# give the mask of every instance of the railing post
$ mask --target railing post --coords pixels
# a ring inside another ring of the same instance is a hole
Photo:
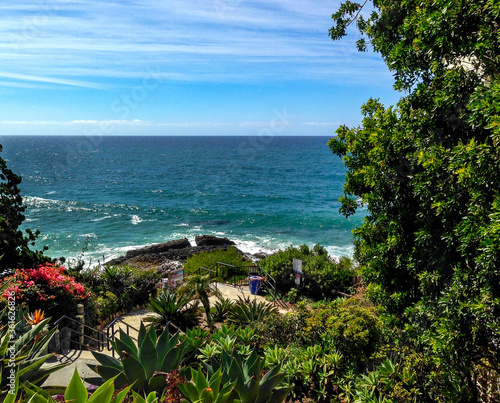
[[[84,309],[84,305],[82,304],[78,304],[76,310],[77,314],[75,318],[78,321],[77,330],[79,333],[78,338],[78,342],[81,350],[84,344],[85,340],[84,331],[85,333],[85,324]]]
[[[67,326],[63,328],[61,332],[62,337],[61,344],[61,348],[63,352],[66,351],[70,350],[71,342],[71,329]]]

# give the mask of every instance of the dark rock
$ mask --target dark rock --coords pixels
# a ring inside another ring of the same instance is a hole
[[[174,244],[170,242],[165,244],[153,245],[149,247],[143,248],[128,252],[127,256],[114,259],[105,263],[111,265],[125,265],[141,269],[148,269],[153,268],[161,272],[167,270],[172,262],[184,262],[193,255],[202,252],[207,252],[220,249],[227,250],[228,245],[216,245],[194,246],[188,246],[180,248],[161,248],[161,246]],[[174,245],[183,245],[178,241],[172,241],[177,243]],[[236,250],[244,257],[243,251]],[[129,253],[132,252],[133,256]]]
[[[252,256],[256,259],[260,261],[261,260],[269,256],[269,255],[263,252],[259,252],[252,255]]]
[[[235,243],[227,238],[222,238],[210,235],[203,235],[201,236],[196,236],[195,238],[195,242],[197,246],[220,246],[235,245]]]
[[[109,261],[105,262],[105,265],[108,265],[113,266],[122,264],[122,263],[127,259],[123,256],[116,258]]]
[[[191,245],[187,238],[182,239],[170,241],[170,242],[160,244],[156,244],[142,248],[134,250],[128,251],[126,254],[126,258],[129,259],[134,257],[143,255],[161,253],[173,250],[182,249],[191,247]]]

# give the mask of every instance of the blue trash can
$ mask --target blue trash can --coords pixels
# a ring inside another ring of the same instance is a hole
[[[261,286],[263,278],[259,276],[250,276],[250,281],[249,283],[250,287],[250,291],[252,295],[258,295],[260,294]]]

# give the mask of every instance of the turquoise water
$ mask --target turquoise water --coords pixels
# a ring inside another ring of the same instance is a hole
[[[8,161],[8,167],[24,178],[21,187],[27,209],[25,227],[41,230],[40,244],[49,246],[48,256],[72,258],[80,254],[88,239],[87,259],[109,259],[137,247],[184,237],[194,241],[195,235],[210,234],[229,237],[245,252],[267,251],[292,245],[321,243],[333,256],[352,255],[352,229],[361,224],[362,214],[348,219],[338,214],[338,199],[342,192],[345,171],[340,159],[332,155],[327,146],[328,137],[59,137],[17,137],[3,136],[0,141],[4,148],[2,157]]]

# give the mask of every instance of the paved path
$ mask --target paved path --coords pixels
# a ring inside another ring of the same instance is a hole
[[[44,386],[59,386],[68,384],[76,367],[86,385],[93,384],[91,385],[100,384],[100,377],[93,371],[88,366],[94,366],[98,364],[90,351],[69,350],[63,354],[59,354],[43,366],[51,366],[63,362],[63,363],[70,362],[70,365],[50,375],[48,379],[45,381]],[[131,328],[139,329],[142,321],[146,316],[153,315],[149,310],[141,309],[124,315],[120,317],[120,321],[117,322],[119,327],[126,331],[126,326],[123,322],[129,325],[129,332],[132,337],[136,338],[138,333]],[[235,287],[224,284],[218,283],[217,287],[224,298],[228,298],[232,300],[238,300],[239,297],[249,297],[258,301],[263,301],[271,304],[271,302],[267,302],[263,296],[251,294],[248,286],[244,287]],[[217,299],[214,295],[210,299],[212,306]],[[106,350],[101,353],[112,355],[112,352]],[[281,313],[286,313],[286,310],[279,309]]]

